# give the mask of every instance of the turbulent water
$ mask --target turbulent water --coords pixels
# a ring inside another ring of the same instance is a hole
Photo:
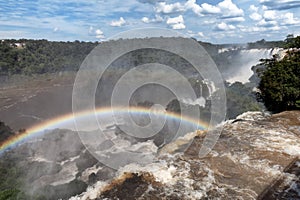
[[[230,69],[228,71],[225,75],[224,77],[228,82],[233,83],[238,81],[244,83],[249,82],[249,78],[253,75],[252,66],[254,66],[260,63],[260,59],[267,59],[272,58],[273,55],[278,54],[279,56],[283,56],[284,50],[280,48],[275,48],[273,49],[245,49],[235,50],[231,53],[232,55],[229,54],[228,59],[231,63]],[[222,53],[222,50],[220,53],[221,55],[226,53],[230,50],[228,50],[224,52],[224,49]]]
[[[300,111],[290,111],[270,116],[259,112],[250,112],[240,115],[237,119],[228,121],[223,124],[223,131],[216,145],[209,155],[203,158],[197,156],[205,135],[202,131],[191,133],[159,149],[152,140],[142,141],[135,145],[135,149],[141,148],[157,155],[151,163],[144,165],[132,163],[122,167],[118,170],[114,170],[98,162],[85,148],[81,143],[76,133],[68,130],[58,130],[50,131],[41,137],[20,145],[14,149],[5,153],[3,158],[17,159],[17,163],[26,173],[26,183],[24,188],[28,193],[44,195],[46,199],[138,199],[254,199],[258,198],[265,199],[276,199],[276,195],[283,197],[295,196],[299,199],[299,167],[300,145]],[[184,154],[180,151],[190,140],[194,141]],[[127,138],[121,137],[119,141]]]
[[[98,181],[93,186],[89,186],[86,192],[71,198],[72,199],[143,199],[205,199],[209,198],[230,199],[254,199],[259,198],[272,199],[271,196],[264,197],[262,193],[270,188],[274,182],[280,178],[284,183],[281,187],[283,193],[295,193],[299,195],[299,174],[283,172],[286,166],[300,156],[300,112],[286,112],[271,116],[267,116],[260,113],[248,112],[238,117],[237,120],[229,121],[224,124],[224,130],[217,144],[214,149],[207,157],[200,159],[197,155],[203,136],[200,132],[186,153],[174,153],[182,142],[175,143],[168,151],[163,151],[155,162],[146,166],[142,166],[134,164],[127,165],[116,172],[116,177],[111,181]]]

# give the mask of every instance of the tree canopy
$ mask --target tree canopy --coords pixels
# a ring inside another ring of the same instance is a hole
[[[275,112],[278,112],[286,110],[300,109],[300,50],[299,52],[300,44],[300,36],[294,38],[293,36],[289,35],[285,41],[288,49],[285,56],[281,59],[275,56],[271,59],[267,59],[261,60],[262,64],[266,66],[266,68],[260,75],[261,80],[259,84],[259,88],[261,92],[260,96],[268,110]]]
[[[52,42],[45,40],[31,40],[21,39],[19,40],[4,40],[0,41],[0,75],[24,74],[28,75],[35,74],[40,74],[48,72],[54,72],[70,70],[77,70],[85,57],[98,43],[86,42],[81,42],[77,41],[71,42]]]

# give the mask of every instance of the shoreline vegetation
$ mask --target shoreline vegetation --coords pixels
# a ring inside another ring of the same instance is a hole
[[[29,75],[49,73],[64,71],[77,71],[85,57],[100,43],[98,42],[85,42],[81,41],[67,42],[62,42],[42,40],[22,39],[14,40],[16,39],[5,39],[0,41],[0,76],[10,76],[16,74],[20,74]],[[217,64],[224,61],[226,54],[222,57],[218,59],[219,56],[216,56],[221,49],[231,48],[235,50],[238,49],[243,49],[282,48],[286,45],[284,41],[272,41],[260,40],[260,41],[244,44],[214,44],[198,41],[206,50],[210,54]]]

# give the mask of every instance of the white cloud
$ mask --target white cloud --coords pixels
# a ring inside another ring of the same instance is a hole
[[[252,20],[256,21],[260,21],[262,18],[263,17],[259,14],[257,13],[253,13],[249,16]]]
[[[266,31],[266,28],[262,27],[253,26],[255,27],[251,27],[250,30],[252,32],[261,32]]]
[[[195,2],[197,1],[195,0],[188,0],[185,4],[185,6],[187,10],[190,9],[196,14],[199,15],[201,15],[201,13],[203,10],[203,8]]]
[[[264,5],[262,6],[262,10],[268,10],[268,7]]]
[[[93,34],[94,33],[94,29],[91,25],[89,29],[89,34]]]
[[[99,29],[98,28],[95,32],[96,34],[96,38],[101,39],[105,38],[102,31]]]
[[[260,27],[255,26],[251,27],[242,27],[239,29],[243,32],[248,32],[246,33],[255,32],[262,32],[266,30],[266,28],[264,27]]]
[[[155,15],[155,19],[151,21],[156,22],[161,22],[165,20],[159,15]]]
[[[278,31],[282,29],[282,27],[275,25],[276,26],[268,27],[260,27],[256,26],[250,27],[241,28],[242,33],[243,32],[250,33],[255,33],[266,34],[266,32],[274,31]]]
[[[244,11],[241,9],[237,7],[238,6],[231,1],[233,0],[224,0],[216,5],[213,5],[206,3],[201,4],[201,6],[196,3],[196,0],[189,0],[185,3],[179,3],[179,2],[168,4],[165,2],[160,2],[156,4],[155,9],[156,12],[159,13],[169,14],[179,12],[185,12],[188,10],[192,10],[195,14],[200,15],[210,14],[221,15],[221,17],[225,18],[236,17],[241,17],[244,15]]]
[[[104,39],[105,37],[103,31],[102,31],[99,29],[94,30],[94,27],[90,26],[89,31],[89,35],[96,37],[98,39]]]
[[[258,12],[258,10],[259,8],[254,5],[250,5],[250,6],[249,10],[253,12]]]
[[[285,25],[292,25],[299,24],[299,20],[294,18],[294,14],[292,13],[287,13],[282,16],[283,21],[282,24]]]
[[[218,6],[221,10],[223,16],[226,17],[239,17],[244,15],[244,14],[243,10],[237,7],[237,5],[236,5],[230,0],[225,0],[221,2],[218,5]]]
[[[214,20],[206,20],[202,23],[206,25],[214,24],[217,22],[213,19]]]
[[[296,8],[300,7],[300,1],[294,0],[260,0],[260,3],[266,7],[267,9],[274,10],[286,10],[294,8]]]
[[[259,26],[268,27],[274,27],[270,30],[278,30],[278,24],[280,24],[282,26],[292,25],[299,24],[300,22],[297,18],[295,18],[293,13],[287,12],[288,13],[283,13],[279,11],[271,10],[265,10],[263,14],[263,18],[261,19],[257,25]]]
[[[201,5],[202,9],[202,13],[209,14],[217,14],[221,13],[221,9],[219,7],[215,6],[205,3],[204,3],[202,4]]]
[[[234,30],[235,28],[235,26],[229,24],[229,25],[224,22],[223,22],[219,24],[215,27],[216,30],[223,31]]]
[[[198,36],[203,37],[205,37],[203,33],[204,32],[198,32]]]
[[[187,33],[194,36],[195,35],[193,31],[192,30],[188,30]]]
[[[263,16],[266,21],[271,21],[276,19],[276,12],[273,10],[268,10],[264,11],[264,12]]]
[[[293,13],[289,12],[280,11],[274,10],[270,10],[265,8],[261,8],[261,10],[252,8],[251,10],[255,10],[256,11],[249,16],[252,20],[257,21],[256,27],[263,27],[267,29],[265,30],[277,31],[287,27],[284,26],[299,24],[300,22],[297,18],[295,18]]]
[[[11,30],[8,31],[4,30],[0,30],[0,38],[24,38],[24,36],[29,36],[32,35],[28,32],[24,31],[19,31],[15,30],[11,31]]]
[[[150,23],[150,21],[148,17],[144,17],[140,20],[145,23]]]
[[[216,6],[205,3],[201,4],[201,6],[203,10],[202,12],[205,14],[216,14],[221,16],[221,18],[232,18],[243,17],[244,15],[244,11],[235,4],[231,1],[233,0],[224,0],[217,4]],[[240,19],[242,19],[243,18],[239,18],[240,20],[241,21],[245,21]]]
[[[147,17],[143,17],[141,20],[142,22],[147,23],[156,23],[164,21],[164,19],[159,15],[155,15],[155,18],[154,19],[150,19]]]
[[[217,35],[224,34],[226,39],[228,33],[244,34],[245,40],[242,41],[259,39],[267,33],[271,34],[270,40],[282,37],[288,33],[296,33],[300,25],[299,21],[300,16],[296,9],[290,10],[280,10],[270,4],[276,1],[276,6],[280,6],[279,1],[282,5],[287,6],[285,2],[289,2],[289,6],[293,6],[291,2],[300,2],[297,0],[262,0],[254,1],[244,0],[240,1],[236,0],[220,0],[216,1],[186,0],[130,0],[123,4],[116,0],[104,1],[99,4],[99,1],[91,1],[86,2],[87,6],[80,7],[80,12],[73,12],[74,16],[67,12],[59,16],[49,16],[49,12],[54,9],[63,10],[62,1],[54,0],[55,3],[49,2],[43,9],[39,8],[43,16],[26,16],[26,12],[22,10],[26,5],[19,6],[11,5],[12,15],[8,11],[1,23],[2,26],[10,26],[11,31],[17,30],[28,31],[23,37],[42,37],[33,32],[42,32],[48,38],[75,40],[73,39],[88,40],[94,39],[114,34],[117,30],[110,26],[112,20],[120,21],[120,16],[124,17],[125,24],[121,24],[115,23],[116,26],[126,25],[130,28],[140,26],[144,23],[160,26],[164,24],[153,24],[160,21],[170,28],[187,30],[191,27],[196,38],[203,38],[198,33],[199,31],[203,32],[210,42],[222,42],[222,40],[216,40],[213,36],[214,30],[229,30],[222,32],[215,32]],[[174,18],[180,15],[185,19],[182,23],[167,24],[168,16]],[[92,33],[87,35],[88,29],[87,24],[94,26]],[[242,31],[257,31],[254,33],[247,34]],[[77,18],[76,22],[70,21],[73,17]],[[78,10],[74,5],[73,11]],[[153,8],[156,8],[158,12],[154,12]],[[82,3],[86,0],[78,0]],[[157,8],[162,4],[161,9]],[[27,7],[32,7],[29,3]],[[280,34],[276,33],[280,29]],[[127,13],[126,15],[122,15],[122,13]],[[166,16],[164,12],[168,12]],[[13,29],[13,25],[17,27]],[[45,6],[41,4],[38,6]],[[144,4],[139,2],[145,2]],[[115,18],[110,17],[115,16]]]
[[[244,22],[245,20],[245,18],[243,17],[235,17],[233,18],[225,18],[226,22],[233,23],[240,22]]]
[[[139,2],[144,3],[154,4],[160,0],[138,0]]]
[[[202,11],[201,5],[200,7],[196,2],[196,0],[188,0],[187,2],[183,4],[178,2],[170,4],[168,4],[165,2],[161,2],[157,3],[156,8],[155,6],[155,11],[158,13],[162,13],[167,14],[179,12],[184,12],[188,10],[191,10],[196,14],[200,15]]]
[[[294,18],[294,13],[275,10],[269,10],[265,8],[260,9],[262,10],[258,10],[250,15],[250,18],[257,22],[254,27],[241,28],[240,30],[244,32],[262,32],[279,31],[283,31],[283,29],[288,29],[287,25],[288,26],[293,25],[300,24],[300,22],[295,16]]]
[[[166,23],[169,24],[170,24],[184,23],[184,20],[182,15],[177,16],[179,17],[169,18],[168,18]]]
[[[56,26],[53,30],[53,32],[58,32],[59,30],[58,26],[57,28]]]
[[[277,26],[270,27],[270,30],[274,31],[278,31],[281,30],[281,27],[280,27],[276,25]]]
[[[249,9],[251,12],[252,10],[252,14],[249,15],[250,19],[252,19],[254,21],[259,21],[263,19],[263,17],[259,12],[259,7],[257,7],[253,5],[251,5]]]
[[[102,35],[104,33],[99,29],[98,29],[94,32],[98,35]]]
[[[178,30],[183,29],[187,28],[186,27],[183,23],[179,23],[171,25],[172,27],[172,29]]]
[[[277,21],[266,21],[265,19],[261,19],[263,20],[259,21],[257,25],[259,26],[266,27],[272,27],[277,25]]]
[[[187,33],[190,37],[196,37],[201,38],[204,39],[202,38],[207,38],[204,34],[203,32],[198,32],[196,33],[191,30],[188,30]]]
[[[169,18],[168,18],[166,23],[169,25],[172,25],[170,26],[174,29],[185,29],[184,20],[182,15],[177,16],[179,17]]]
[[[188,30],[187,33],[190,37],[195,37],[197,34],[192,31],[193,30]]]
[[[111,25],[109,26],[120,27],[126,24],[126,22],[123,17],[120,17],[120,19],[115,21],[113,21],[109,24]]]
[[[168,4],[165,2],[160,2],[156,5],[155,10],[158,13],[163,13],[168,14],[176,12],[184,11],[186,10],[185,5],[181,4],[182,3],[177,2],[173,4]]]

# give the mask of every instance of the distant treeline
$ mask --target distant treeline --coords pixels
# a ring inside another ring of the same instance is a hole
[[[250,49],[254,49],[269,48],[267,49],[276,48],[285,48],[286,46],[286,41],[267,41],[263,39],[252,43],[248,43],[248,44],[247,48]]]
[[[40,74],[44,73],[71,70],[77,70],[84,59],[88,54],[98,43],[86,42],[81,42],[77,41],[71,42],[58,42],[43,40],[27,40],[25,39],[15,40],[4,40],[0,41],[0,75],[24,74],[28,75],[35,74]]]
[[[98,45],[98,42],[82,42],[78,41],[70,42],[59,42],[43,40],[36,40],[20,39],[18,40],[12,39],[0,41],[0,75],[24,74],[26,75],[48,73],[63,71],[77,71],[84,59],[94,47]],[[203,42],[199,42],[208,52],[213,57],[215,61],[218,60],[218,50],[227,47],[234,47],[239,48],[246,47],[247,49],[256,48],[267,48],[282,47],[286,44],[285,41],[280,41],[270,42],[263,40],[245,45],[238,44],[234,45],[218,44],[219,45]],[[223,63],[225,59],[221,59]]]
[[[299,48],[299,36],[294,36],[293,34],[289,34],[284,41],[267,41],[263,39],[255,42],[253,43],[248,43],[247,49],[261,48],[286,48],[284,49],[291,48]]]

